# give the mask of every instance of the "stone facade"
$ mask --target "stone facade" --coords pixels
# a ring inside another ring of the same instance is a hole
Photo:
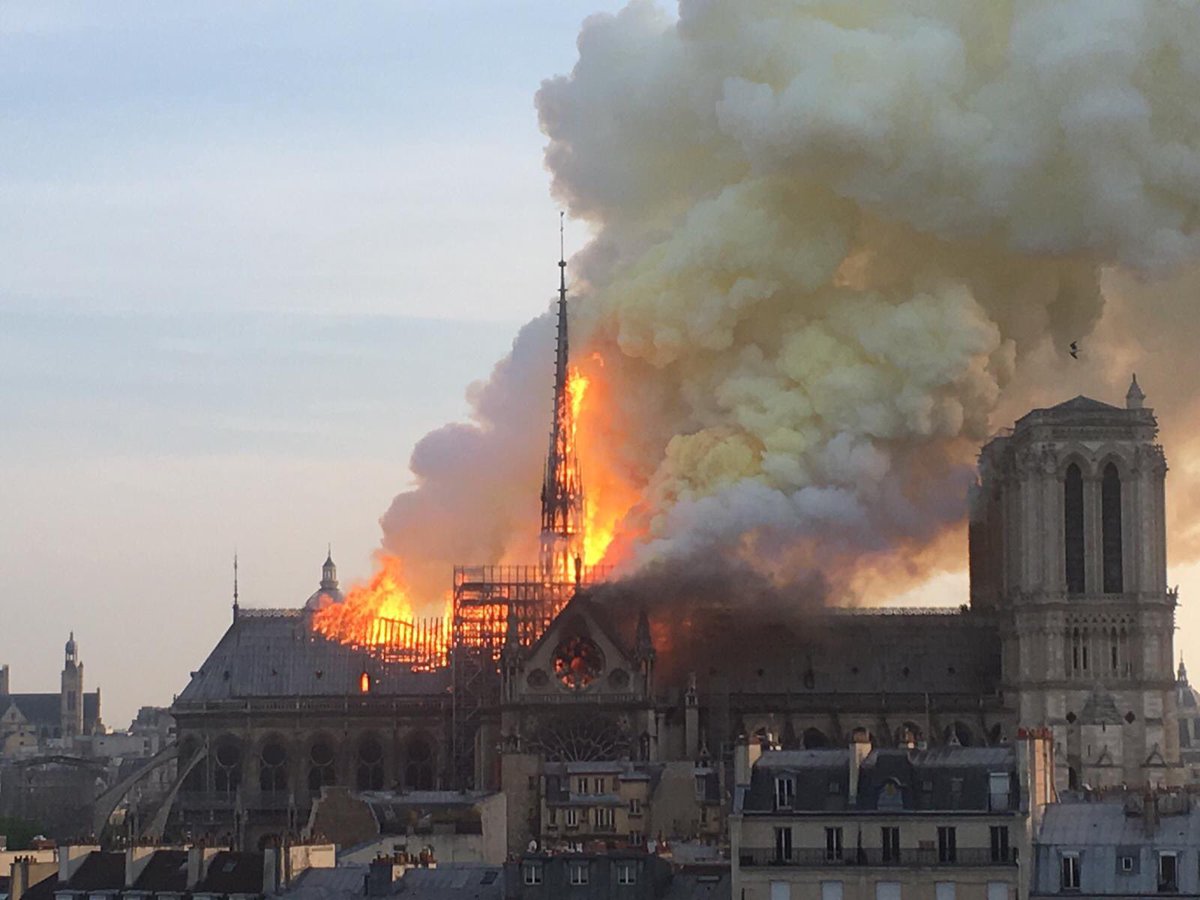
[[[995,438],[983,448],[971,529],[971,607],[998,613],[1003,645],[1000,685],[1022,724],[1050,726],[1054,731],[1062,786],[1179,782],[1180,777],[1172,650],[1176,596],[1166,585],[1165,510],[1165,460],[1152,411],[1144,407],[1135,380],[1125,410],[1083,397],[1025,415],[1010,433]]]

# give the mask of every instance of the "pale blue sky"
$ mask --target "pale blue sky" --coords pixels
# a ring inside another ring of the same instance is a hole
[[[123,727],[140,703],[168,704],[220,635],[229,617],[230,555],[240,549],[243,601],[252,605],[297,605],[314,589],[329,540],[345,581],[366,575],[379,536],[377,518],[406,483],[408,452],[424,431],[465,414],[464,389],[505,353],[519,324],[544,309],[556,283],[557,207],[549,193],[532,96],[542,78],[570,70],[583,17],[621,5],[610,0],[527,2],[202,3],[118,2],[103,4],[5,1],[0,7],[0,326],[0,567],[0,662],[10,663],[15,691],[56,690],[66,632],[76,630],[89,688],[101,685],[108,724]],[[569,226],[569,249],[586,239],[582,227]]]

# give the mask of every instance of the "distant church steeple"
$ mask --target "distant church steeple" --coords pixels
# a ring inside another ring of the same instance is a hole
[[[65,646],[65,659],[61,679],[60,708],[61,733],[63,738],[71,738],[82,734],[84,722],[83,709],[83,664],[79,660],[77,645],[72,630]]]
[[[331,554],[331,544],[328,548],[327,558],[323,565],[322,572],[322,579],[320,583],[321,589],[325,591],[337,591],[339,586],[337,576],[337,570]]]

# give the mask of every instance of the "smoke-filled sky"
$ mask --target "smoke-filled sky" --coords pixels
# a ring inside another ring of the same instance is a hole
[[[555,206],[568,210],[576,307],[572,348],[593,383],[582,421],[584,477],[603,515],[622,516],[616,548],[627,563],[725,554],[785,580],[807,580],[819,560],[838,599],[962,602],[964,494],[977,444],[1030,407],[1084,393],[1119,403],[1134,369],[1161,418],[1170,472],[1172,580],[1183,582],[1183,649],[1200,626],[1188,617],[1200,538],[1188,514],[1197,487],[1195,317],[1200,199],[1200,8],[1194,3],[1054,2],[685,0],[677,7],[588,3],[206,4],[197,8],[10,3],[0,9],[0,258],[3,521],[0,660],[12,664],[13,690],[54,689],[65,629],[76,628],[91,685],[102,684],[109,723],[122,725],[140,703],[168,703],[228,621],[228,556],[239,547],[246,604],[296,606],[313,590],[327,540],[346,576],[365,576],[381,534],[427,594],[448,582],[450,563],[522,559],[531,552],[552,358],[544,311],[554,282]]]

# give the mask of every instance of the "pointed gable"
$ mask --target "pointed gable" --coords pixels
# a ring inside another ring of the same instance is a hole
[[[526,654],[525,677],[518,691],[526,696],[541,694],[558,695],[575,693],[593,695],[614,694],[627,695],[638,681],[633,676],[637,670],[631,650],[626,647],[603,608],[583,595],[576,595],[559,614]]]

